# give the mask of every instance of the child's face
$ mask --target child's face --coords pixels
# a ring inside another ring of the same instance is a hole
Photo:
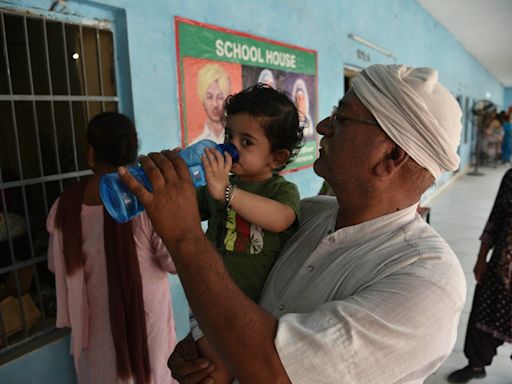
[[[280,165],[276,164],[275,155],[271,152],[271,144],[265,133],[259,119],[253,117],[246,113],[240,113],[228,117],[226,122],[225,135],[225,142],[232,142],[237,148],[240,155],[239,161],[232,166],[231,172],[238,176],[241,180],[248,181],[260,181],[268,179],[272,176],[272,170]]]

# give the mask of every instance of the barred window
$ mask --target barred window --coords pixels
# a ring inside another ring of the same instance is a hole
[[[49,208],[68,183],[90,173],[85,160],[87,120],[101,111],[117,111],[118,105],[115,77],[113,33],[105,23],[74,24],[30,15],[18,14],[0,9],[0,267],[0,357],[32,340],[55,330],[56,303],[54,277],[47,267],[47,254],[48,236],[45,224]]]

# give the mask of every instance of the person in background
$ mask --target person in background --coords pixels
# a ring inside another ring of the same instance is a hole
[[[145,211],[126,224],[115,223],[103,207],[99,192],[100,179],[105,173],[113,172],[120,166],[130,165],[136,160],[138,144],[136,130],[130,119],[119,113],[108,112],[97,115],[89,123],[87,133],[87,160],[94,174],[70,185],[53,205],[47,220],[47,228],[50,235],[48,251],[48,267],[55,275],[57,299],[57,327],[71,327],[71,352],[73,356],[79,384],[96,383],[134,383],[141,384],[174,382],[166,366],[167,355],[173,351],[176,341],[171,298],[167,273],[175,273],[175,266],[166,248],[155,232]]]
[[[504,133],[502,126],[501,120],[499,114],[494,113],[494,116],[489,120],[489,124],[485,127],[482,133],[482,142],[481,146],[482,150],[482,162],[495,164],[502,158],[501,152],[502,144]]]
[[[503,163],[510,163],[512,151],[512,117],[510,114],[511,108],[509,108],[509,112],[502,111],[499,115],[499,118],[502,126],[503,132],[503,136],[501,152],[501,159]]]
[[[475,290],[472,307],[467,328],[464,349],[464,353],[469,362],[467,366],[451,373],[447,378],[450,383],[465,383],[475,378],[482,378],[486,376],[485,367],[491,365],[493,359],[497,352],[497,348],[506,342],[512,342],[512,170],[508,170],[503,178],[491,212],[480,239],[481,243],[476,263],[473,270],[477,284]],[[487,262],[488,254],[492,249],[491,259]]]
[[[299,229],[286,243],[266,281],[258,306],[234,284],[216,251],[202,232],[194,189],[185,163],[174,152],[155,153],[140,159],[154,186],[153,192],[146,191],[123,167],[118,170],[122,179],[143,203],[155,228],[172,254],[192,309],[208,340],[238,381],[244,383],[354,383],[359,384],[420,383],[446,359],[454,346],[459,318],[466,295],[464,274],[455,254],[448,245],[415,211],[421,196],[443,172],[457,169],[462,113],[451,93],[438,82],[438,72],[430,68],[413,68],[403,65],[373,65],[361,72],[352,82],[352,88],[334,109],[332,115],[318,123],[317,130],[322,136],[320,154],[314,165],[315,172],[329,183],[337,197],[316,196],[302,201]],[[197,355],[197,345],[188,339],[178,345],[168,361],[174,376],[182,383],[213,382],[208,378],[216,365]]]
[[[224,123],[222,120],[222,110],[223,104],[226,98],[231,92],[231,84],[229,76],[225,70],[218,64],[214,63],[209,63],[204,65],[198,73],[197,86],[198,95],[207,117],[201,133],[192,140],[192,144],[204,139],[209,139],[221,144],[224,140]]]

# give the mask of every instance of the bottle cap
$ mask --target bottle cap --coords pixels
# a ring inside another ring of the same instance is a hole
[[[239,153],[236,147],[233,143],[224,143],[222,144],[218,144],[217,146],[217,150],[222,153],[227,152],[228,152],[232,158],[234,164],[235,163],[239,161]]]

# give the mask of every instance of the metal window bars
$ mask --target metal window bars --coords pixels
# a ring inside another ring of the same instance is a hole
[[[69,182],[89,174],[85,158],[87,121],[97,113],[108,110],[117,110],[118,100],[115,81],[113,33],[105,22],[77,24],[0,9],[0,285],[0,357],[41,335],[54,331],[56,304],[53,276],[46,267],[48,237],[45,224],[50,207]]]

